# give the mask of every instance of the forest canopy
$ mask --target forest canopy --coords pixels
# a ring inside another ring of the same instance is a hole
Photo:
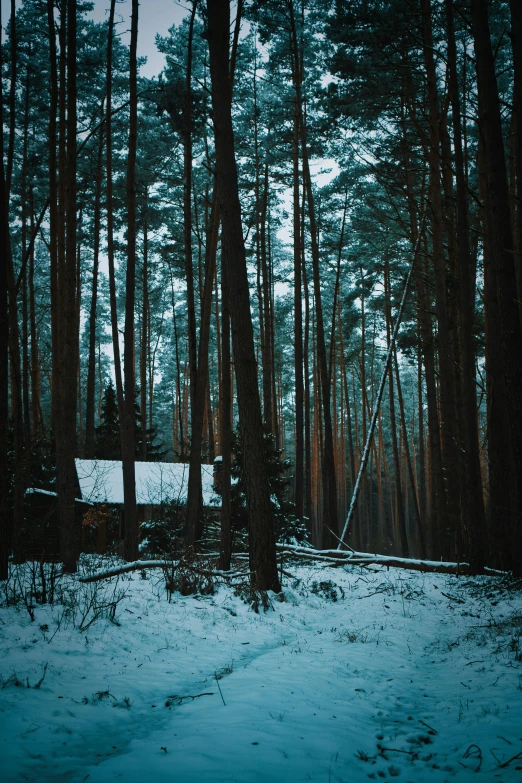
[[[161,73],[145,77],[138,51],[141,15],[152,13],[155,3],[12,0],[1,41],[2,173],[0,299],[0,579],[7,576],[8,559],[25,560],[27,489],[55,491],[64,569],[75,571],[81,545],[75,458],[122,460],[126,560],[138,560],[141,542],[135,491],[135,461],[187,462],[189,479],[180,535],[185,548],[198,550],[205,536],[200,464],[218,461],[221,471],[220,568],[229,569],[236,525],[245,531],[254,586],[279,591],[276,539],[308,541],[316,550],[347,546],[360,551],[468,564],[475,573],[487,566],[520,574],[522,509],[522,4],[517,0],[237,0],[190,0],[179,23],[158,17],[157,48],[165,60]]]

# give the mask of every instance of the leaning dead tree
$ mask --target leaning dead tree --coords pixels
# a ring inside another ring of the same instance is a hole
[[[372,441],[378,418],[385,387],[386,381],[395,347],[398,333],[404,311],[407,298],[418,253],[421,238],[423,233],[422,229],[424,222],[425,215],[422,215],[421,226],[413,252],[413,258],[404,285],[403,293],[392,334],[389,343],[375,405],[362,456],[346,520],[336,549],[340,551],[344,544],[344,540],[354,516],[363,476],[365,472],[370,452]]]

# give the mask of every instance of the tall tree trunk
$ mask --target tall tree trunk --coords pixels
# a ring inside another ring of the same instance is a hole
[[[201,308],[201,321],[199,345],[196,392],[192,410],[192,433],[189,475],[187,495],[187,512],[185,541],[188,546],[194,546],[201,533],[202,492],[201,475],[201,453],[203,438],[204,416],[208,382],[208,354],[212,305],[212,295],[214,284],[219,225],[219,197],[215,181],[210,222],[205,251],[205,280]]]
[[[175,346],[176,376],[176,393],[177,411],[179,420],[179,424],[174,423],[178,428],[179,436],[179,458],[181,462],[185,461],[184,443],[185,437],[183,423],[183,408],[182,401],[181,378],[182,377],[179,353],[179,346],[176,311],[176,305],[174,283],[172,269],[169,269],[171,282],[172,307],[173,317],[173,326]]]
[[[268,162],[265,161],[263,184],[263,192],[261,204],[259,225],[260,235],[260,254],[262,277],[262,294],[263,312],[262,316],[263,330],[261,346],[262,350],[263,418],[267,431],[271,431],[275,434],[278,426],[274,426],[274,420],[277,416],[276,405],[276,397],[272,390],[275,378],[275,369],[273,365],[273,327],[271,313],[271,299],[269,265],[267,254],[267,232],[269,228],[267,220],[269,189],[269,179]]]
[[[137,46],[139,1],[132,0],[130,56],[130,95],[129,108],[130,114],[126,188],[127,222],[127,255],[124,348],[124,395],[123,416],[121,422],[121,441],[124,499],[125,545],[125,557],[129,562],[138,558],[139,534],[137,516],[135,477],[135,440],[136,432],[135,409],[135,323],[136,253],[136,165],[137,143]]]
[[[299,115],[304,181],[306,187],[312,251],[313,282],[315,301],[317,332],[317,353],[322,396],[324,427],[324,451],[322,465],[323,499],[323,547],[330,548],[335,545],[338,532],[337,507],[337,487],[335,471],[329,376],[327,363],[320,279],[320,264],[317,227],[309,162],[306,131],[303,109],[301,90],[302,77],[293,5],[293,0],[289,0],[288,6],[290,14],[292,61],[292,75]]]
[[[231,88],[229,74],[229,43],[230,11],[229,4],[219,0],[207,0],[208,35],[212,89],[212,101],[215,135],[217,184],[222,222],[222,244],[229,290],[232,331],[240,422],[241,444],[243,453],[247,508],[249,513],[249,549],[253,588],[279,592],[280,585],[278,576],[269,484],[264,451],[262,418],[258,387],[245,251],[242,228],[231,112]]]
[[[475,378],[475,352],[473,330],[475,307],[476,272],[474,259],[470,250],[467,193],[464,163],[460,99],[458,83],[457,58],[454,28],[453,0],[445,0],[448,43],[449,90],[452,108],[456,181],[457,235],[460,286],[461,348],[461,365],[463,451],[464,471],[462,501],[462,526],[464,535],[467,539],[467,555],[474,570],[480,570],[485,563],[486,545],[485,513],[480,469],[478,417]]]
[[[301,215],[299,193],[299,115],[296,103],[294,104],[293,171],[293,244],[294,266],[294,366],[295,400],[295,474],[294,489],[295,511],[297,519],[302,520],[304,513],[304,425],[303,345],[302,301],[301,268]]]
[[[107,250],[109,274],[109,291],[111,322],[111,330],[115,380],[120,422],[120,429],[122,424],[124,402],[122,373],[120,353],[115,277],[114,224],[113,214],[114,210],[113,191],[112,138],[112,67],[115,6],[116,0],[111,0],[108,27],[107,58],[106,69],[106,119],[105,123],[106,131],[106,201],[107,223]]]
[[[471,7],[472,28],[474,37],[479,105],[479,127],[483,142],[486,182],[485,206],[487,241],[484,248],[484,297],[486,320],[495,314],[495,319],[486,330],[486,361],[489,365],[494,392],[489,402],[490,419],[496,406],[507,412],[509,442],[503,444],[501,449],[489,449],[490,475],[490,495],[501,500],[504,506],[503,512],[492,504],[490,510],[503,543],[504,565],[519,574],[522,568],[520,530],[522,523],[522,399],[520,392],[522,385],[522,336],[516,294],[515,250],[511,223],[508,184],[494,58],[490,39],[487,4],[486,0],[472,0]],[[511,460],[514,481],[510,481],[510,464]]]
[[[9,354],[9,369],[8,374],[11,380],[10,390],[11,394],[11,412],[14,441],[14,452],[15,466],[14,471],[13,528],[12,546],[15,562],[22,562],[24,558],[21,535],[24,519],[24,505],[25,453],[23,415],[22,382],[20,358],[20,341],[16,284],[9,230],[9,210],[15,146],[16,114],[16,97],[17,43],[15,2],[12,0],[10,25],[11,43],[11,61],[9,107],[10,115],[5,187],[4,193],[5,203],[5,214],[2,218],[5,222],[5,259],[7,266],[8,294]]]
[[[51,332],[52,374],[53,379],[51,400],[52,408],[51,420],[54,431],[56,427],[57,407],[58,402],[55,385],[58,375],[57,367],[59,352],[58,310],[58,192],[56,174],[57,159],[56,148],[57,117],[58,103],[58,87],[56,37],[54,15],[54,0],[47,0],[48,28],[50,46],[49,50],[50,90],[48,137],[49,151],[49,237],[50,271]]]
[[[427,557],[424,530],[424,521],[421,517],[419,502],[409,444],[404,404],[396,347],[394,347],[394,363],[395,375],[401,423],[402,436],[404,447],[404,455],[410,484],[413,503],[415,520],[417,528],[420,551],[420,556],[423,558]],[[407,499],[407,485],[405,480],[406,489],[405,494]],[[408,512],[404,515],[408,518]]]
[[[222,508],[221,513],[221,529],[220,566],[223,570],[230,570],[232,543],[231,518],[231,451],[232,431],[231,420],[232,416],[231,381],[230,321],[229,293],[226,277],[226,267],[221,258],[221,290],[222,312],[221,318],[222,334],[222,360],[221,364],[222,372],[220,383],[220,421],[222,466],[221,487]]]
[[[56,460],[58,507],[60,523],[60,547],[65,571],[70,572],[76,571],[80,540],[80,532],[75,513],[76,481],[75,459],[76,451],[78,355],[77,260],[76,140],[76,17],[77,9],[75,0],[67,0],[66,13],[67,112],[66,127],[66,148],[65,171],[59,173],[64,176],[65,248],[65,256],[62,269],[59,273],[59,304],[60,308],[59,327],[59,356],[60,368],[58,381],[60,385],[59,394],[60,411],[56,421]]]
[[[432,29],[431,0],[421,0],[423,24],[424,58],[428,89],[429,127],[429,146],[428,150],[430,219],[432,232],[432,252],[435,286],[435,296],[438,330],[438,354],[440,373],[440,402],[442,453],[446,499],[445,515],[439,522],[443,557],[453,557],[455,541],[460,522],[459,465],[458,435],[455,405],[456,394],[455,369],[451,347],[456,343],[451,330],[446,282],[447,276],[443,240],[443,214],[440,184],[440,132],[437,82]]]
[[[429,504],[425,499],[425,506],[429,508],[429,543],[428,551],[433,559],[441,556],[440,541],[440,521],[445,515],[445,506],[446,498],[444,488],[441,443],[441,435],[437,400],[434,343],[431,312],[432,308],[425,278],[425,271],[417,266],[416,282],[417,292],[417,315],[419,338],[419,351],[421,348],[424,363],[426,391],[429,469],[428,481],[429,489]],[[419,232],[424,229],[418,226],[412,169],[410,158],[404,111],[403,106],[402,119],[403,138],[402,142],[406,175],[406,183],[411,242],[413,248],[418,248]],[[419,375],[419,406],[421,398],[422,383]],[[411,97],[407,94],[406,98],[411,104]],[[427,241],[422,237],[425,246]],[[419,423],[422,417],[420,413]]]
[[[29,449],[31,441],[31,425],[29,383],[29,317],[28,306],[27,265],[23,265],[21,272],[22,304],[22,387],[24,442]],[[27,164],[29,124],[31,47],[29,44],[28,55],[28,61],[26,67],[26,77],[23,127],[22,131],[23,139],[23,145],[21,175],[21,230],[22,258],[25,258],[28,250],[27,245],[27,230],[29,198],[27,183]]]
[[[519,315],[522,320],[522,8],[519,0],[510,0],[511,22],[511,39],[513,55],[514,73],[514,104],[515,126],[515,164],[516,168],[515,221],[513,228],[516,250],[515,262],[517,279],[517,296],[519,307]]]
[[[30,347],[31,345],[30,364],[31,388],[31,405],[32,439],[38,451],[43,429],[43,425],[41,409],[41,374],[36,315],[34,278],[35,268],[34,242],[29,257],[29,273],[28,277],[29,291]],[[31,189],[31,235],[34,235],[34,203],[33,194]]]
[[[188,345],[190,376],[190,387],[191,419],[193,419],[197,380],[197,349],[194,281],[192,259],[192,218],[191,203],[192,181],[192,54],[194,23],[197,5],[197,0],[192,0],[192,6],[190,15],[187,46],[187,62],[185,84],[184,126],[183,146],[184,164],[184,181],[183,214],[185,265],[187,288],[188,335]]]
[[[94,235],[93,258],[92,287],[89,320],[89,349],[86,394],[85,419],[85,457],[92,460],[95,455],[95,387],[96,365],[96,338],[97,304],[101,218],[101,198],[103,171],[103,133],[100,132],[97,161],[94,209],[94,218],[93,231]]]
[[[9,534],[8,514],[9,504],[8,451],[9,407],[8,401],[9,393],[8,379],[9,375],[9,332],[8,309],[8,294],[9,278],[8,274],[10,247],[9,212],[9,204],[5,178],[3,133],[0,139],[0,213],[3,241],[0,245],[0,580],[6,580],[8,576]],[[3,128],[3,79],[0,79],[0,124]],[[0,50],[0,73],[3,64]],[[0,30],[2,25],[0,9]]]
[[[146,188],[144,213],[143,224],[143,269],[142,292],[142,320],[141,339],[140,362],[140,411],[142,436],[141,453],[142,459],[146,462],[147,456],[147,370],[150,345],[149,322],[150,318],[149,299],[148,277],[149,273],[148,268],[148,193]],[[152,401],[152,389],[150,389],[150,397]]]
[[[390,361],[388,369],[389,397],[390,427],[394,465],[394,477],[397,511],[397,523],[401,546],[401,553],[403,557],[409,557],[409,549],[406,531],[406,524],[404,508],[404,502],[401,481],[401,474],[399,452],[397,440],[397,435],[395,409],[395,402],[393,378],[393,365]],[[385,279],[384,283],[385,291],[386,313],[386,331],[388,348],[390,347],[391,335],[391,300],[390,279],[388,255],[387,249],[385,249]]]
[[[312,451],[311,424],[310,420],[311,414],[310,373],[309,366],[310,344],[310,305],[304,248],[304,198],[303,201],[303,213],[301,237],[301,262],[303,277],[303,289],[305,305],[304,342],[303,346],[304,364],[303,368],[304,372],[304,447],[305,457],[304,461],[305,475],[305,499],[304,512],[308,521],[307,525],[310,532],[314,529],[312,517]],[[313,541],[314,545],[320,543]]]

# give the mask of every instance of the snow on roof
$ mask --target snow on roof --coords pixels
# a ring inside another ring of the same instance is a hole
[[[163,502],[172,501],[182,504],[186,502],[188,487],[189,465],[184,463],[135,462],[136,488],[136,500],[138,505],[157,505]],[[122,461],[75,459],[76,467],[82,498],[91,502],[124,504]],[[219,507],[222,499],[213,492],[213,465],[201,465],[203,505]]]
[[[25,495],[38,494],[49,496],[57,498],[57,492],[32,487],[34,488],[29,488],[25,490]],[[88,501],[77,498],[75,498],[75,502],[82,503],[88,503]]]

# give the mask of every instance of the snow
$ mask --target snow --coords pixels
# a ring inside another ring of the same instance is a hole
[[[185,463],[138,462],[135,465],[136,489],[136,500],[139,505],[156,505],[173,500],[179,503],[186,503],[188,488],[189,465]],[[103,502],[123,504],[123,477],[121,461],[76,459],[76,468],[82,496],[86,500],[99,503]],[[203,501],[204,506],[221,506],[221,498],[213,492],[213,465],[201,465]]]
[[[29,488],[25,490],[25,496],[33,494],[50,496],[51,497],[57,498],[58,496],[56,492],[38,488]],[[90,505],[88,501],[77,498],[76,497],[75,501],[81,503],[86,503]]]
[[[499,592],[497,577],[467,578],[394,569],[349,567],[332,569],[317,565],[299,567],[285,563],[284,603],[272,594],[272,608],[257,614],[225,585],[212,596],[174,596],[169,604],[161,571],[149,571],[145,580],[138,571],[109,581],[81,585],[71,576],[64,583],[77,594],[76,625],[96,588],[107,597],[124,590],[115,618],[119,625],[101,618],[81,632],[60,605],[36,607],[33,623],[22,605],[2,608],[0,626],[0,744],[3,781],[60,781],[100,783],[122,779],[127,783],[216,781],[259,782],[400,780],[409,783],[457,781],[522,781],[522,758],[509,761],[522,751],[522,592]],[[105,557],[98,566],[105,569],[118,563]]]

